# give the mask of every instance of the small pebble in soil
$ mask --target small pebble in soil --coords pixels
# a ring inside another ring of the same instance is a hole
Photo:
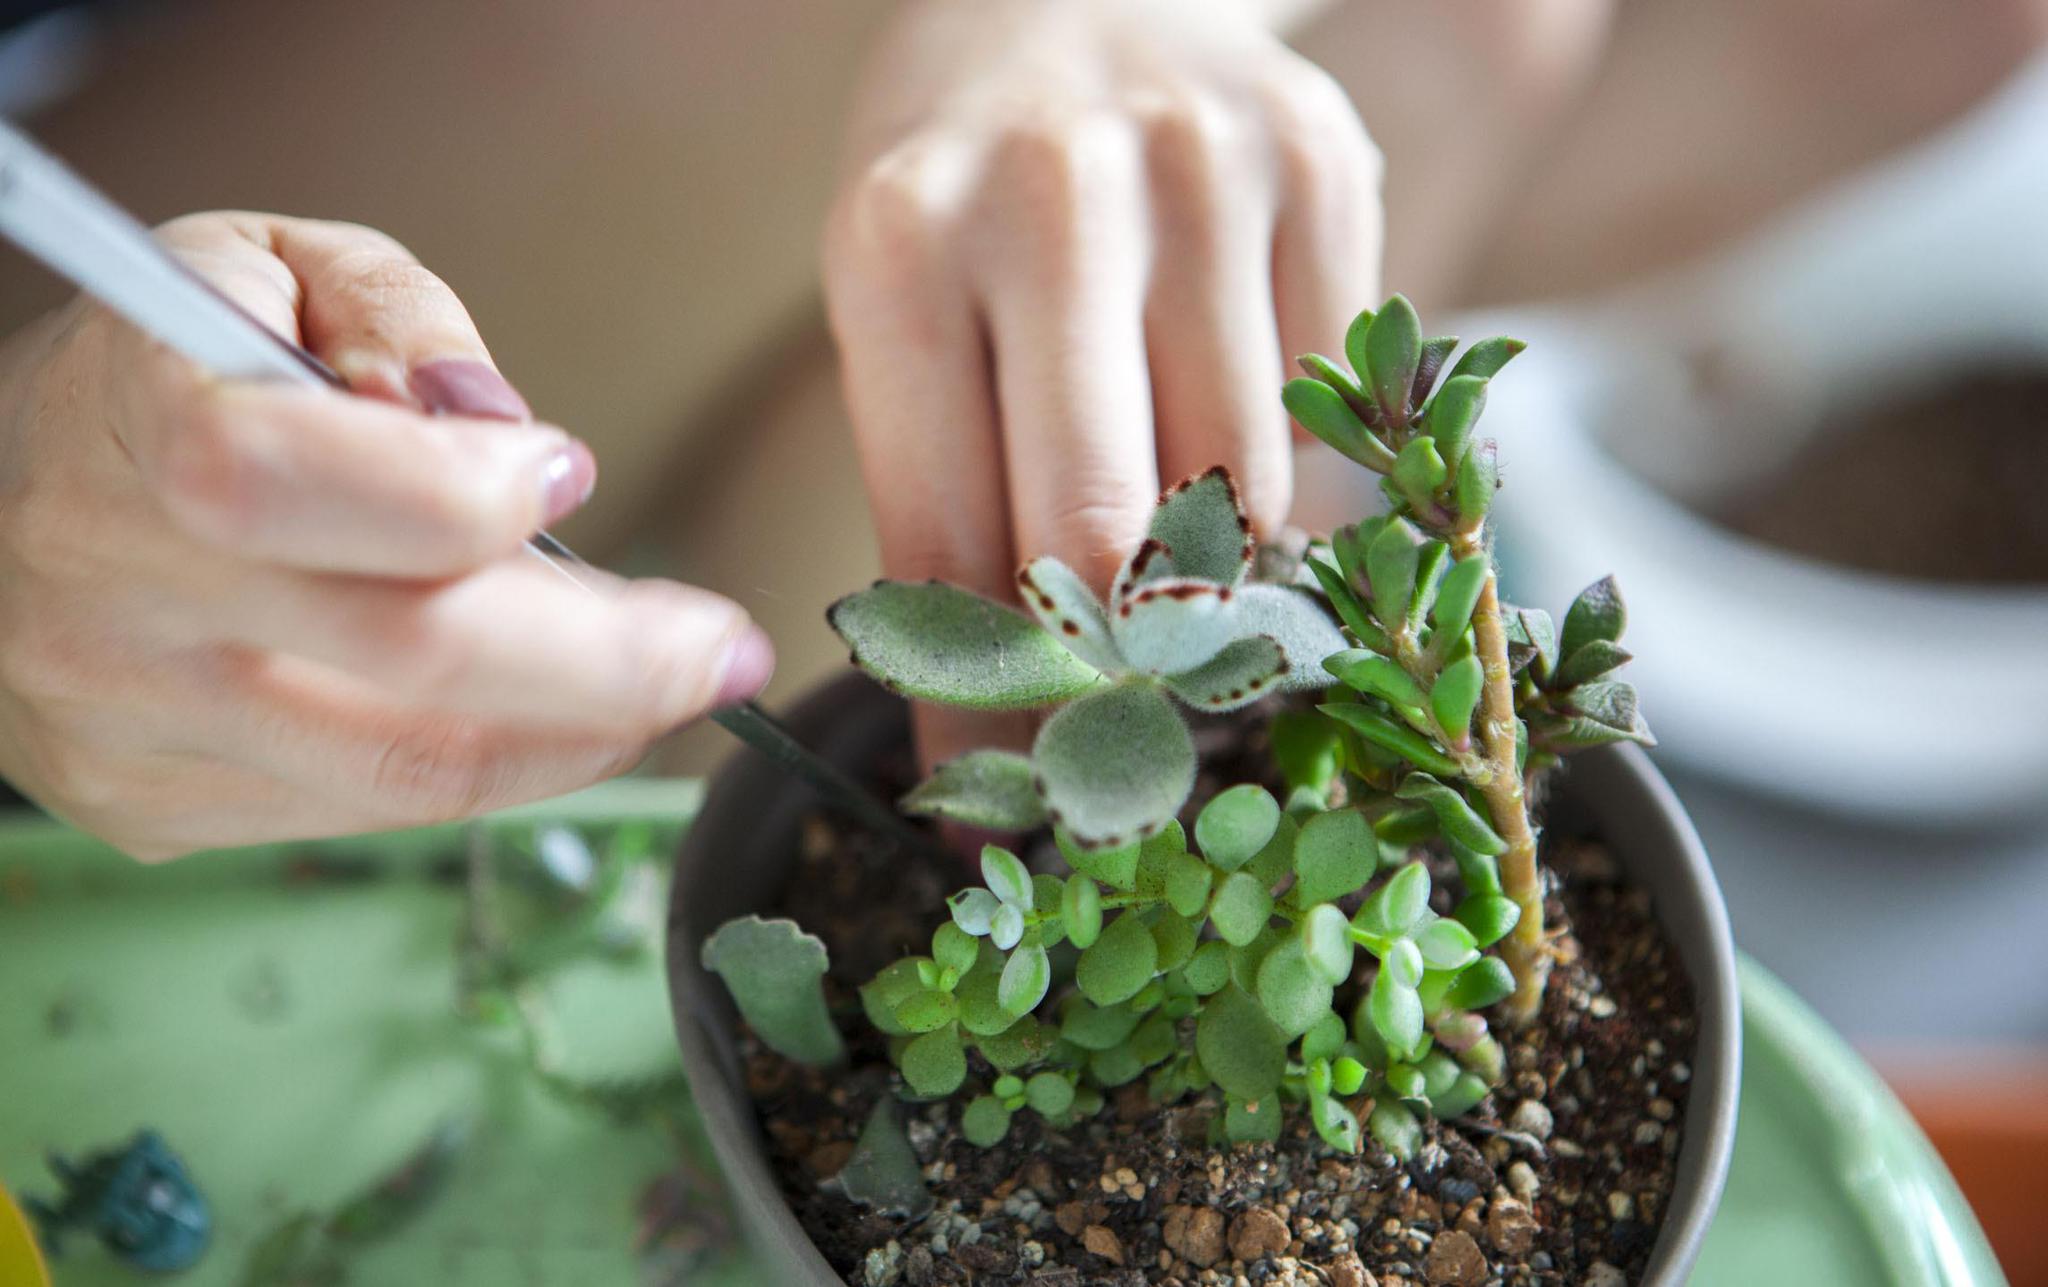
[[[1525,1099],[1519,1103],[1509,1121],[1510,1129],[1530,1135],[1538,1140],[1549,1140],[1554,1128],[1553,1112],[1543,1104],[1533,1099]]]

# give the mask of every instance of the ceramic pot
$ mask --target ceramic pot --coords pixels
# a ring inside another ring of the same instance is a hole
[[[723,986],[700,967],[701,944],[720,924],[734,917],[773,907],[797,856],[800,827],[817,800],[757,752],[742,749],[717,776],[677,861],[668,928],[668,973],[674,1019],[685,1069],[736,1204],[770,1281],[781,1287],[824,1287],[842,1282],[795,1219],[776,1181],[742,1076],[735,1012]],[[1699,1037],[1676,1186],[1644,1283],[1674,1287],[1685,1283],[1723,1189],[1734,1140],[1740,1069],[1740,1019],[1734,950],[1723,904],[1704,851],[1680,805],[1646,758],[1633,748],[1613,748],[1580,757],[1561,781],[1551,817],[1554,827],[1597,830],[1629,877],[1650,889],[1659,922],[1679,953],[1699,1001]],[[788,723],[800,739],[855,775],[908,738],[905,705],[863,678],[849,675],[815,690],[789,713]]]

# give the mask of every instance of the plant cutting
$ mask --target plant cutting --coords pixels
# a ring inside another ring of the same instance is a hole
[[[1563,888],[1539,861],[1538,797],[1566,754],[1650,737],[1626,682],[1623,599],[1607,580],[1581,594],[1561,623],[1502,599],[1488,536],[1498,448],[1476,433],[1488,384],[1521,346],[1428,337],[1399,296],[1350,328],[1345,364],[1312,355],[1282,396],[1300,424],[1379,477],[1387,510],[1317,541],[1261,550],[1221,469],[1171,487],[1104,597],[1055,560],[1037,559],[1018,574],[1022,610],[943,585],[883,582],[835,604],[829,616],[862,669],[900,695],[972,708],[1046,711],[1029,753],[990,748],[941,766],[901,796],[905,811],[1022,835],[1022,843],[983,848],[976,883],[946,889],[958,871],[906,872],[910,858],[819,820],[809,845],[821,885],[834,862],[895,886],[867,926],[836,897],[817,925],[800,891],[705,934],[696,964],[724,980],[755,1044],[749,1079],[827,1258],[853,1283],[953,1282],[940,1257],[969,1237],[985,1281],[1194,1282],[1252,1271],[1283,1281],[1399,1274],[1432,1282],[1640,1277],[1674,1193],[1694,1032],[1684,973],[1598,843],[1572,843]],[[1577,906],[1615,938],[1605,947],[1578,938],[1570,886],[1584,872]],[[1586,1045],[1601,1069],[1620,1056],[1625,1086],[1595,1084]],[[1602,950],[1627,953],[1633,977],[1602,977]],[[1014,1219],[960,1223],[994,1203]],[[801,1130],[774,1115],[800,1102]]]

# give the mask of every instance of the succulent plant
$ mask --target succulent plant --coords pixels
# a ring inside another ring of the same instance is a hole
[[[1484,1011],[1520,1025],[1537,1013],[1548,963],[1531,780],[1570,750],[1649,737],[1630,686],[1616,680],[1626,610],[1611,580],[1589,587],[1556,630],[1547,614],[1502,603],[1485,523],[1497,483],[1494,444],[1473,436],[1489,381],[1521,346],[1500,338],[1473,345],[1436,387],[1456,340],[1423,338],[1412,308],[1398,295],[1349,330],[1350,367],[1312,355],[1283,395],[1293,416],[1344,454],[1382,475],[1389,512],[1338,531],[1267,581],[1248,580],[1254,554],[1231,480],[1218,469],[1169,489],[1104,604],[1066,566],[1041,558],[1018,575],[1030,615],[947,586],[881,583],[834,606],[830,617],[863,668],[909,697],[990,709],[1053,707],[1029,756],[980,750],[944,766],[902,801],[909,810],[1015,832],[1049,823],[1063,870],[1034,872],[1007,848],[984,848],[980,883],[955,894],[927,952],[888,965],[858,992],[914,1099],[968,1092],[962,1134],[984,1147],[1004,1138],[1020,1112],[1060,1125],[1098,1111],[1107,1092],[1142,1082],[1157,1103],[1214,1092],[1216,1135],[1235,1142],[1276,1138],[1293,1103],[1332,1149],[1355,1153],[1369,1136],[1403,1159],[1420,1147],[1423,1114],[1452,1119],[1475,1108],[1504,1077],[1504,1053]],[[705,947],[763,1041],[796,1058],[838,1055],[818,984],[823,948],[793,927],[753,921],[728,926]],[[1194,744],[1175,704],[1210,712],[1301,689],[1336,689],[1335,700],[1283,702],[1270,718],[1271,781],[1228,786],[1181,824],[1195,772]],[[1424,845],[1460,887],[1455,900],[1435,890]]]
[[[1474,436],[1490,381],[1524,346],[1497,337],[1474,344],[1435,387],[1455,338],[1424,339],[1413,306],[1397,294],[1378,312],[1361,312],[1345,339],[1352,372],[1320,355],[1300,360],[1307,376],[1288,382],[1282,398],[1298,422],[1351,459],[1380,474],[1389,513],[1337,532],[1307,562],[1357,646],[1324,662],[1357,698],[1320,708],[1343,725],[1355,804],[1369,811],[1430,819],[1452,847],[1498,861],[1496,893],[1519,909],[1502,953],[1517,981],[1505,1018],[1517,1027],[1534,1019],[1550,962],[1527,778],[1568,751],[1620,740],[1651,742],[1631,686],[1605,677],[1629,657],[1619,644],[1626,613],[1611,579],[1589,588],[1571,608],[1561,640],[1546,614],[1501,603],[1486,521],[1498,483],[1495,442]]]
[[[1274,692],[1324,685],[1319,661],[1345,644],[1326,608],[1297,586],[1248,581],[1254,550],[1249,525],[1228,472],[1219,468],[1183,481],[1162,494],[1146,537],[1119,571],[1105,604],[1069,566],[1047,556],[1020,569],[1017,582],[1029,614],[941,583],[882,582],[833,604],[828,619],[851,649],[854,662],[893,690],[918,699],[977,709],[1052,708],[1029,755],[979,750],[943,766],[902,801],[907,810],[1000,830],[1024,831],[1050,820],[1083,849],[1113,849],[1157,833],[1185,805],[1197,768],[1194,746],[1175,702],[1203,712],[1230,711]]]

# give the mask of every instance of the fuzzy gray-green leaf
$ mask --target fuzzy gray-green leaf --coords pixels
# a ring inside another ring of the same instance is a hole
[[[1213,581],[1174,577],[1143,583],[1118,604],[1110,627],[1121,654],[1132,668],[1156,676],[1181,674],[1206,664],[1240,634],[1231,589]]]
[[[1239,587],[1234,597],[1234,631],[1239,637],[1264,636],[1278,644],[1287,660],[1276,686],[1289,691],[1328,687],[1321,664],[1322,659],[1348,646],[1341,631],[1315,598],[1305,591],[1282,585],[1249,584]]]
[[[1234,710],[1278,690],[1278,681],[1288,668],[1288,658],[1278,643],[1268,636],[1260,635],[1236,640],[1202,665],[1190,671],[1166,678],[1166,686],[1183,702],[1198,710],[1217,712]]]
[[[795,1061],[820,1066],[836,1063],[844,1054],[843,1043],[830,1018],[821,985],[828,963],[825,945],[789,920],[767,920],[751,915],[727,922],[702,945],[703,968],[720,974],[744,1018],[766,1044]]]
[[[1109,675],[1122,669],[1103,606],[1078,573],[1054,557],[1046,556],[1033,561],[1017,573],[1021,598],[1045,630],[1086,663]]]
[[[887,1214],[917,1219],[931,1209],[933,1201],[925,1185],[921,1167],[901,1123],[895,1101],[885,1096],[875,1104],[853,1153],[839,1174],[840,1186],[850,1200]]]
[[[1178,574],[1234,586],[1242,577],[1252,558],[1251,531],[1233,480],[1225,467],[1219,466],[1181,481],[1163,493],[1151,520],[1148,535],[1166,546]]]
[[[1083,848],[1118,848],[1159,829],[1174,817],[1194,784],[1196,753],[1186,725],[1158,689],[1143,683],[1129,683],[1075,700],[1055,713],[1040,731],[1031,754],[1049,816]]]
[[[904,812],[938,817],[996,831],[1026,831],[1041,825],[1045,817],[1032,780],[1033,771],[1028,757],[1001,750],[975,750],[939,766],[931,776],[899,801]]]
[[[1102,675],[1021,612],[959,589],[934,582],[919,584],[885,581],[834,603],[827,618],[851,650],[856,664],[894,690],[911,697],[975,709],[1024,709],[1048,705],[1081,695],[1102,684]]]

